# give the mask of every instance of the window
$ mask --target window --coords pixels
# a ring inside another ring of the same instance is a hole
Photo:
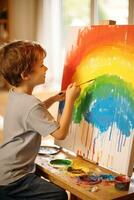
[[[108,19],[116,21],[116,24],[128,24],[128,0],[120,0],[122,1],[114,0],[98,0],[98,18],[100,23],[104,20],[108,20]]]
[[[80,1],[76,0],[63,0],[62,2],[63,22],[66,27],[67,26],[85,26],[90,24],[90,0],[84,0]]]
[[[99,24],[104,20],[112,20],[116,21],[116,24],[128,24],[129,14],[129,4],[132,4],[132,0],[120,0],[122,1],[116,0],[83,0],[78,2],[78,0],[62,0],[62,4],[63,22],[64,26],[84,26],[92,24]]]

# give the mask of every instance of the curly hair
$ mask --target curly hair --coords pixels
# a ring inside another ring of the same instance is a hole
[[[46,52],[39,44],[35,42],[25,41],[16,41],[9,43],[5,44],[0,47],[0,72],[7,81],[10,84],[17,87],[21,84],[22,80],[21,73],[22,75],[22,72],[26,74],[32,73],[33,68],[39,58],[39,55],[43,55],[46,56]]]

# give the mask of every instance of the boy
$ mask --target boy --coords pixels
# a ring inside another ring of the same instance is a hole
[[[3,76],[13,88],[9,92],[9,97],[6,114],[4,120],[4,141],[0,148],[0,200],[12,200],[14,199],[19,200],[23,199],[24,200],[65,200],[67,199],[67,195],[65,191],[57,186],[39,177],[35,174],[35,166],[34,162],[40,146],[41,140],[41,135],[44,136],[51,134],[55,138],[60,140],[65,138],[67,134],[72,113],[74,101],[78,96],[81,89],[74,84],[69,85],[66,91],[66,96],[64,93],[61,95],[56,95],[43,102],[39,100],[32,95],[33,88],[37,85],[45,83],[45,77],[47,68],[43,63],[46,53],[44,49],[37,43],[25,41],[17,41],[4,45],[0,50],[0,71]],[[59,124],[55,121],[47,109],[55,102],[63,100],[65,97],[65,106]]]

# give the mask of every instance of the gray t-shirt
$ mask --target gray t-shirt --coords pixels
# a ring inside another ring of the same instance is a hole
[[[34,96],[22,93],[18,93],[10,89],[9,95],[9,99],[8,101],[6,114],[4,120],[4,141],[0,148],[0,185],[6,185],[15,181],[19,179],[27,174],[35,171],[35,166],[34,162],[38,152],[41,141],[41,135],[46,136],[50,134],[56,130],[59,126],[45,107],[45,105],[38,99]]]

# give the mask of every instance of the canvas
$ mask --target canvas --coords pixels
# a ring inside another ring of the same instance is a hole
[[[72,48],[68,50],[65,62],[62,83],[62,90],[65,90],[70,83],[75,82],[79,84],[91,79],[95,79],[94,81],[81,85],[81,92],[80,97],[75,101],[74,110],[68,136],[64,141],[56,141],[57,144],[74,152],[82,156],[86,159],[90,160],[104,167],[116,172],[123,174],[131,175],[133,169],[134,155],[133,157],[134,149],[133,145],[134,127],[134,25],[101,25],[99,26],[92,26],[80,28],[78,30],[78,34],[76,34],[77,40],[72,44]],[[64,106],[64,102],[61,102],[59,106],[59,118]]]

